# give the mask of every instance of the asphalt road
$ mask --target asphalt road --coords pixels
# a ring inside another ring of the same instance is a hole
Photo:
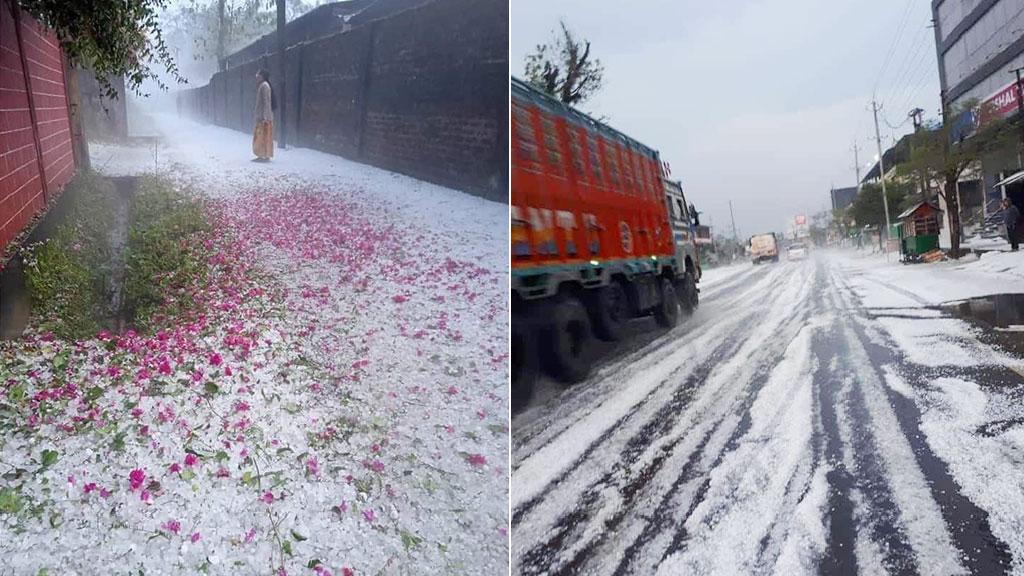
[[[1024,397],[1024,377],[1005,365],[1006,353],[976,337],[978,332],[943,311],[923,306],[898,286],[877,286],[906,298],[905,306],[864,308],[853,284],[865,284],[825,258],[747,268],[703,289],[701,307],[692,318],[667,333],[648,321],[637,321],[627,343],[601,346],[596,370],[589,380],[567,389],[548,381],[540,387],[530,407],[513,419],[512,534],[513,573],[524,574],[736,574],[761,573],[1024,574],[1024,516],[1022,420],[1011,408],[992,416],[996,401]],[[933,359],[926,354],[946,347],[959,353]]]

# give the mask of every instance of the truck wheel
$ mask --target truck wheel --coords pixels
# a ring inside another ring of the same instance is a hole
[[[680,283],[678,294],[679,302],[683,312],[686,316],[692,314],[698,306],[699,298],[699,293],[692,273],[687,271]]]
[[[676,293],[671,281],[664,277],[661,281],[661,302],[655,307],[654,312],[655,319],[658,324],[663,327],[668,328],[675,326],[679,313],[679,304]]]
[[[589,309],[595,335],[599,338],[606,341],[619,341],[623,336],[625,325],[630,316],[629,305],[625,292],[618,282],[613,281],[608,285],[596,290],[590,302]]]
[[[517,322],[513,322],[511,334],[511,406],[513,414],[519,412],[529,404],[538,376],[536,362],[533,347],[530,343],[526,329]]]
[[[547,370],[556,378],[567,383],[576,383],[586,378],[589,373],[590,367],[587,353],[590,346],[591,330],[589,318],[583,305],[575,297],[562,297],[554,302],[548,311],[550,322],[542,332],[541,345],[542,360]]]

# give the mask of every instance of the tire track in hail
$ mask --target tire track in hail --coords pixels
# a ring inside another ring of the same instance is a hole
[[[671,555],[684,550],[688,539],[688,532],[685,527],[687,521],[701,503],[710,486],[711,475],[722,462],[723,458],[737,447],[741,438],[749,431],[751,420],[751,409],[766,382],[770,379],[773,371],[784,358],[784,354],[775,354],[769,357],[769,362],[761,365],[755,378],[741,397],[742,401],[739,411],[742,415],[739,425],[733,430],[723,450],[716,454],[712,463],[703,470],[703,474],[695,475],[692,479],[699,482],[694,495],[684,515],[673,518],[671,514],[662,514],[660,525],[649,524],[645,531],[645,535],[632,544],[626,556],[616,569],[614,574],[645,573],[629,569],[635,558],[644,556],[642,548],[644,543],[673,524],[677,526],[668,545],[659,555],[658,565]],[[801,310],[793,310],[798,313],[788,319],[790,325],[779,327],[784,335],[779,338],[782,352],[786,350],[812,316],[820,313],[821,299],[818,290],[813,290],[811,299],[800,299],[806,306]],[[817,449],[812,447],[812,457],[809,472],[817,468]],[[773,535],[768,533],[761,541],[762,554]],[[816,268],[812,285],[817,286],[822,283]],[[803,493],[795,493],[787,488],[786,493],[798,501]],[[777,413],[773,421],[777,421],[782,413]],[[679,482],[672,487],[676,489],[683,482]],[[795,474],[791,482],[800,474]]]
[[[708,439],[714,434],[723,434],[717,427],[734,414],[745,414],[752,400],[749,390],[751,379],[739,383],[736,390],[728,389],[720,392],[717,402],[726,405],[709,411],[713,413],[691,427],[707,426],[707,431],[690,458],[691,464],[699,458]],[[652,432],[664,433],[668,427],[661,422],[671,422],[670,415],[678,412],[679,407],[669,406],[659,412],[651,427],[644,428],[629,441],[620,456],[620,463],[612,472],[622,468],[621,463],[628,465],[635,459],[634,453],[649,446],[653,442]],[[628,510],[635,496],[659,470],[666,457],[685,435],[681,431],[673,441],[661,448],[661,453],[645,466],[637,478],[624,486],[620,494],[626,499],[626,505],[620,505],[619,510]],[[756,361],[758,377],[753,379],[756,388],[758,381],[763,382],[773,365],[770,360],[778,356],[777,347],[784,348],[788,342],[787,338],[767,339],[773,346],[763,347]],[[550,570],[551,548],[562,547],[564,536],[563,531],[556,542],[549,540],[528,551],[529,560],[526,565]],[[779,298],[775,301],[780,318],[780,324],[785,326],[794,325],[789,330],[795,333],[803,319],[783,312],[790,312],[793,305],[789,300],[782,302],[785,291],[780,291]],[[602,542],[598,539],[582,547],[560,568],[555,568],[555,573],[571,573],[588,557],[591,550]],[[737,334],[733,331],[734,345],[728,356],[735,356],[738,349],[749,342],[750,334],[735,340]],[[740,426],[740,435],[750,422],[736,416],[732,425],[725,433],[733,432],[732,437],[736,436],[735,427]],[[586,517],[577,507],[563,526],[578,523]],[[802,294],[807,292],[806,283],[791,276],[792,290]],[[605,525],[614,527],[621,521],[623,514],[616,514]],[[750,362],[748,358],[737,368],[741,371],[745,368],[749,371]],[[588,493],[595,494],[601,491],[599,482]],[[760,308],[754,308],[754,314],[764,314]],[[668,498],[674,497],[674,491],[671,486]],[[658,523],[669,516],[665,515],[657,518]],[[717,450],[722,451],[721,441]],[[729,380],[728,373],[723,379]],[[772,328],[764,328],[770,333]],[[738,407],[736,397],[740,398]],[[678,471],[671,471],[678,476]]]
[[[513,420],[513,472],[517,469],[520,462],[541,449],[586,416],[624,381],[628,381],[638,373],[670,356],[675,348],[698,339],[707,327],[725,321],[738,322],[746,317],[725,320],[722,315],[732,312],[737,301],[743,300],[749,294],[771,285],[786,271],[782,267],[771,270],[752,268],[751,272],[741,274],[742,278],[729,286],[712,293],[713,300],[704,300],[695,315],[682,325],[648,342],[644,343],[621,357],[617,357],[601,368],[587,381],[566,389],[538,413],[531,414],[528,420],[525,414]],[[746,284],[752,277],[757,280],[752,284]]]

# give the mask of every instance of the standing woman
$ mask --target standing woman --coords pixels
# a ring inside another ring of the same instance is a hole
[[[273,156],[273,104],[272,91],[269,81],[269,74],[265,69],[261,69],[256,76],[258,84],[257,95],[254,111],[255,126],[253,140],[253,152],[256,157],[253,161],[268,162]]]

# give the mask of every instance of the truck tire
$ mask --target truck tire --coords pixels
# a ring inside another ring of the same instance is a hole
[[[661,301],[654,309],[654,316],[657,324],[663,327],[668,328],[674,327],[677,323],[679,312],[679,304],[676,293],[671,281],[666,278],[662,278],[660,286],[661,292]]]
[[[511,333],[511,407],[513,413],[517,413],[526,407],[532,397],[538,376],[535,354],[526,328],[520,323],[513,321]]]
[[[586,378],[590,370],[588,354],[591,337],[591,326],[586,310],[580,301],[574,297],[564,296],[555,300],[545,312],[550,320],[541,332],[540,349],[544,366],[552,376],[566,383],[576,383]]]
[[[696,286],[696,282],[691,272],[687,271],[680,283],[677,291],[680,305],[684,314],[688,316],[696,310],[699,302],[699,293]]]
[[[600,339],[613,342],[623,338],[626,323],[630,317],[629,305],[626,294],[621,285],[614,281],[608,285],[595,290],[589,303],[589,308],[594,334]]]

